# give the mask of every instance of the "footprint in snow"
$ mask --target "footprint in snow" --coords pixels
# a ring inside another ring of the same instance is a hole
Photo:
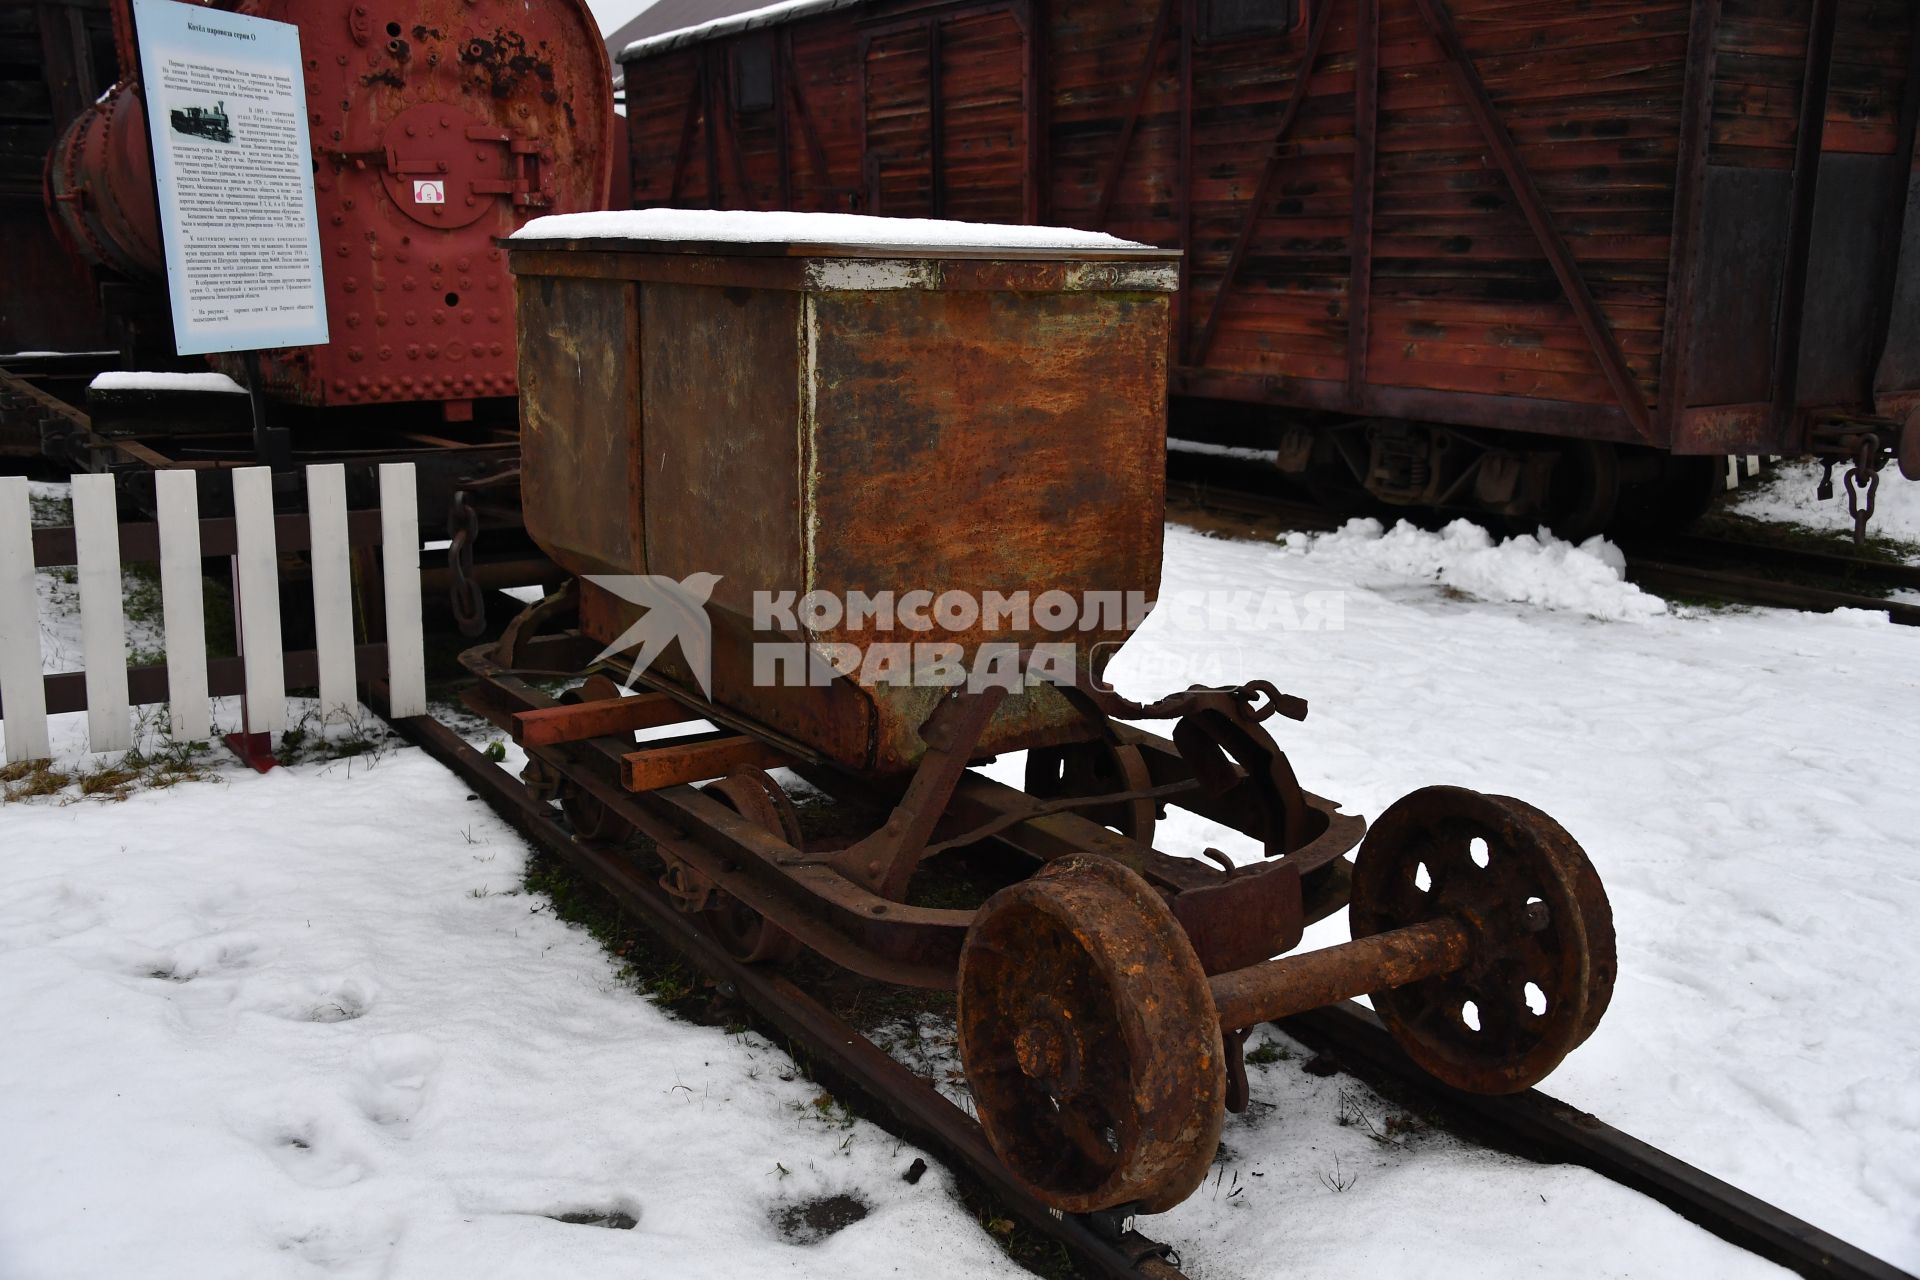
[[[246,968],[260,948],[258,940],[250,934],[222,933],[203,936],[155,953],[134,963],[135,971],[153,979],[176,983],[185,983],[199,978],[223,974]]]
[[[815,1197],[798,1203],[775,1204],[770,1215],[780,1235],[789,1242],[802,1245],[815,1244],[865,1218],[870,1211],[870,1206],[857,1196],[845,1192]]]
[[[376,1280],[390,1274],[389,1258],[405,1224],[401,1219],[357,1211],[346,1219],[321,1221],[291,1221],[267,1228],[278,1249],[336,1280]]]
[[[540,1217],[562,1224],[631,1231],[638,1223],[642,1212],[639,1196],[602,1185],[555,1182],[531,1183],[471,1183],[455,1190],[456,1201],[462,1214]]]
[[[371,1155],[360,1147],[348,1125],[339,1117],[284,1112],[276,1118],[261,1114],[236,1126],[247,1137],[257,1144],[282,1171],[299,1183],[313,1188],[336,1188],[349,1186],[365,1178],[374,1165]]]
[[[0,905],[0,948],[55,942],[87,932],[106,922],[108,900],[105,894],[70,881],[58,880],[23,889]]]
[[[443,1052],[435,1042],[421,1035],[406,1033],[376,1036],[355,1050],[351,1067],[354,1079],[351,1095],[364,1118],[382,1127],[408,1125],[414,1120],[425,1103],[430,1083],[440,1064]]]
[[[238,1008],[296,1022],[328,1024],[358,1020],[373,1008],[377,994],[377,984],[363,973],[304,977],[277,981],[255,980],[235,1000]]]

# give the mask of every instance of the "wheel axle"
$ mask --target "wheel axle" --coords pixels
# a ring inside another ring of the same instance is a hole
[[[1473,943],[1468,928],[1454,919],[1438,919],[1318,950],[1279,958],[1209,978],[1209,982],[1222,1028],[1240,1029],[1341,1001],[1455,972],[1467,964]]]

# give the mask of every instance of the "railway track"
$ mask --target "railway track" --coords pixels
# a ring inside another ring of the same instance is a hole
[[[388,721],[395,732],[461,777],[496,812],[539,848],[566,861],[606,891],[619,905],[804,1055],[813,1071],[838,1092],[862,1103],[868,1118],[932,1153],[989,1193],[1030,1230],[1065,1249],[1084,1275],[1121,1280],[1181,1280],[1177,1252],[1137,1230],[1132,1219],[1118,1213],[1059,1215],[1025,1193],[993,1154],[977,1121],[775,968],[741,962],[725,950],[696,918],[679,911],[643,865],[607,844],[579,837],[515,778],[439,720],[423,716]],[[1915,1280],[1912,1276],[1788,1213],[1536,1090],[1506,1097],[1474,1096],[1439,1086],[1410,1063],[1367,1010],[1349,1002],[1284,1019],[1275,1025],[1386,1094],[1441,1116],[1468,1137],[1545,1162],[1579,1164],[1656,1200],[1721,1238],[1804,1276],[1852,1280]],[[375,687],[374,704],[384,705],[384,691]]]
[[[1874,560],[1834,552],[1747,542],[1695,534],[1622,540],[1627,560],[1626,577],[1644,589],[1665,596],[1824,612],[1845,608],[1884,612],[1897,625],[1920,625],[1920,566]],[[1249,519],[1264,527],[1319,531],[1336,529],[1345,518],[1313,504],[1246,488],[1246,463],[1236,473],[1210,458],[1206,467],[1181,466],[1169,484],[1170,503]],[[1887,599],[1888,592],[1916,592],[1913,600]]]

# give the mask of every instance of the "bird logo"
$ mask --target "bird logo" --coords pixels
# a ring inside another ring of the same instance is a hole
[[[712,624],[704,608],[722,575],[698,571],[679,580],[662,575],[586,575],[588,581],[627,602],[644,607],[646,612],[595,658],[595,662],[630,649],[637,649],[622,689],[629,689],[640,674],[677,638],[683,655],[703,695],[711,700]]]

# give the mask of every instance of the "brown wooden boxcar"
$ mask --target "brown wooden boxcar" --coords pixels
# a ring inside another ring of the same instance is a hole
[[[1290,410],[1256,415],[1290,468],[1343,467],[1381,497],[1529,510],[1568,479],[1562,459],[1579,458],[1575,502],[1611,508],[1614,486],[1664,455],[1857,451],[1867,430],[1889,449],[1920,398],[1920,221],[1912,162],[1920,93],[1920,5],[1908,0],[803,0],[785,9],[656,38],[624,53],[634,206],[832,209],[1096,228],[1186,252],[1169,368],[1175,395]]]

